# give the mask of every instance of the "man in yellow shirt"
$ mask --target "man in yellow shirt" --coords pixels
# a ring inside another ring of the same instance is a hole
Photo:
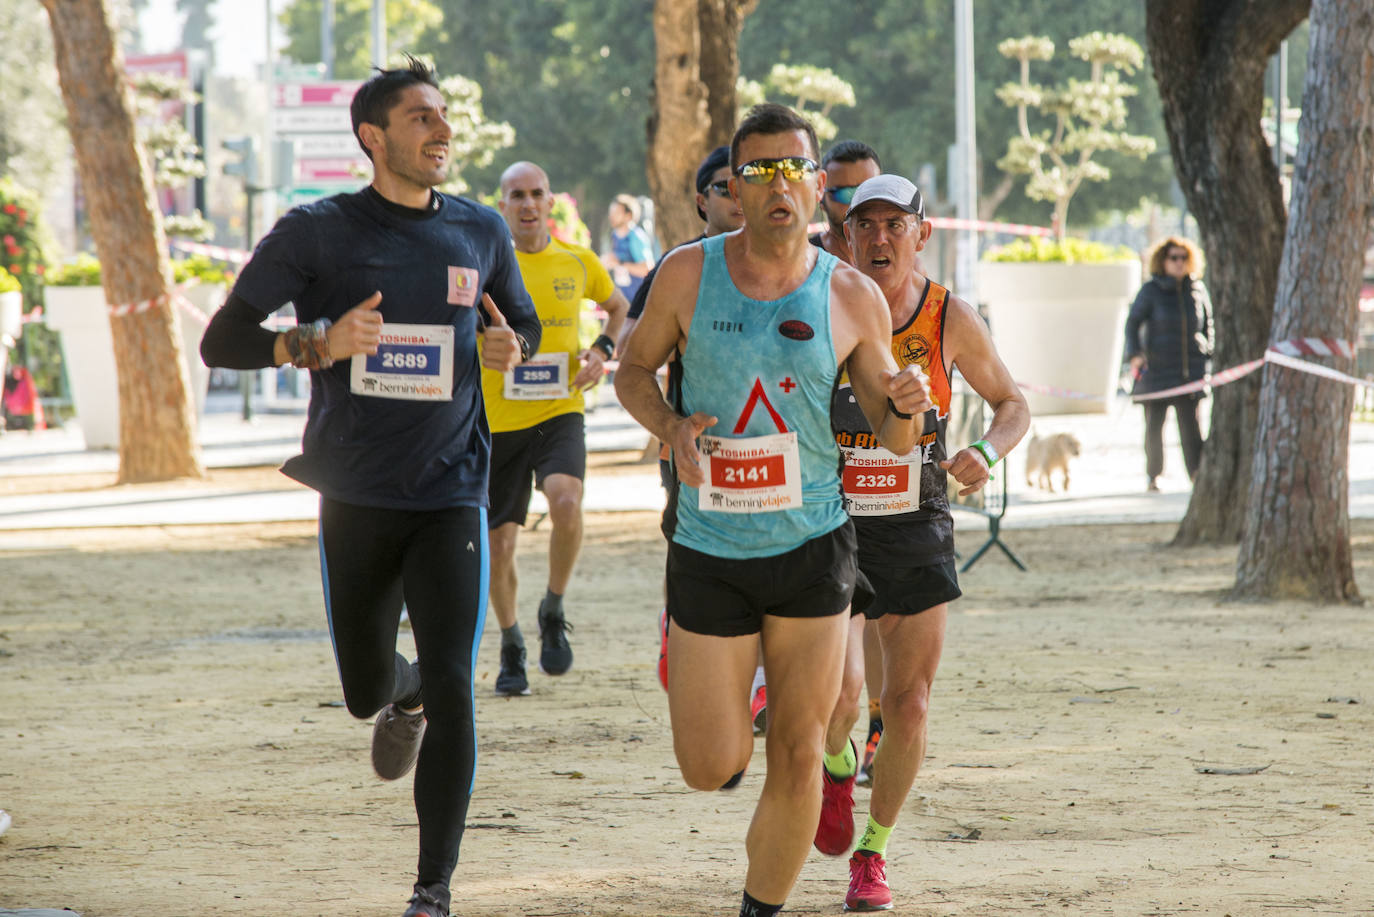
[[[538,611],[541,644],[540,667],[546,674],[561,675],[571,667],[573,655],[565,634],[568,628],[562,603],[580,547],[582,532],[582,500],[586,461],[583,390],[600,382],[629,307],[595,252],[552,238],[548,226],[553,201],[546,173],[534,163],[518,162],[502,173],[499,207],[511,231],[521,274],[544,329],[539,354],[508,372],[483,371],[482,384],[492,441],[489,495],[491,602],[502,631],[501,665],[495,686],[497,695],[529,695],[524,642],[516,618],[517,577],[515,554],[518,531],[526,519],[532,481],[546,496],[552,526],[547,589]],[[578,344],[579,321],[583,302],[589,298],[607,312],[604,332],[585,350]]]

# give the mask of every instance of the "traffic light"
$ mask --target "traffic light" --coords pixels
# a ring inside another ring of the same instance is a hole
[[[222,147],[239,157],[227,161],[223,168],[224,174],[241,176],[249,186],[257,182],[259,173],[258,162],[258,140],[256,136],[247,135],[222,141]]]

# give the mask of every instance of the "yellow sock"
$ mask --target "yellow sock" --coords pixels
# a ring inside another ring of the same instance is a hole
[[[857,850],[871,851],[885,856],[886,846],[893,828],[880,826],[870,814],[867,821],[867,827],[857,846]]]
[[[847,741],[841,754],[832,755],[828,753],[824,754],[823,761],[825,769],[832,778],[844,779],[857,774],[858,762],[853,743]]]

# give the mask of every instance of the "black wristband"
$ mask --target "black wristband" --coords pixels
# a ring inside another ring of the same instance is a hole
[[[895,416],[906,421],[914,418],[914,414],[904,413],[898,410],[890,397],[887,400],[888,410]]]
[[[529,345],[524,336],[517,332],[513,332],[519,347],[521,359],[520,362],[526,362],[530,356]]]
[[[601,334],[592,342],[591,347],[602,352],[606,360],[610,360],[614,354],[615,346],[614,341],[607,335]]]

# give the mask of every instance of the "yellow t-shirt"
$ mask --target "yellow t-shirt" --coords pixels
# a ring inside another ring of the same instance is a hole
[[[520,273],[542,323],[542,338],[536,359],[560,353],[567,354],[569,386],[580,367],[578,355],[584,347],[579,344],[579,320],[585,299],[601,304],[616,291],[611,277],[597,256],[588,249],[552,238],[549,245],[537,253],[516,252]],[[584,410],[583,395],[576,391],[567,397],[535,400],[512,400],[505,397],[505,380],[503,374],[483,368],[482,383],[489,426],[493,433],[527,429],[553,417]]]

